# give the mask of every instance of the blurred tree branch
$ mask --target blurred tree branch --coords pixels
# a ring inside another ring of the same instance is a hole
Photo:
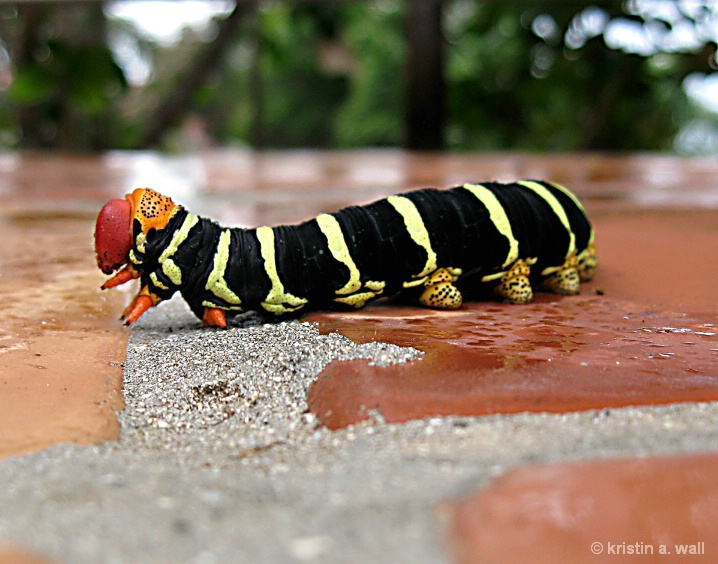
[[[140,146],[145,147],[157,145],[169,128],[177,123],[187,112],[191,108],[193,95],[200,86],[206,81],[221,62],[227,50],[233,43],[242,20],[247,16],[255,12],[257,4],[257,0],[243,0],[235,3],[234,9],[229,15],[218,23],[218,29],[216,38],[199,51],[190,65],[183,74],[178,77],[174,85],[159,103],[147,120],[146,125],[140,139]]]

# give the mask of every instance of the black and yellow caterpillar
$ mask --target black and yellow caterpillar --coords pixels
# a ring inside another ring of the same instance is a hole
[[[123,264],[127,265],[102,287],[108,288],[139,277],[143,288],[125,313],[127,323],[135,321],[145,310],[179,291],[195,314],[209,325],[226,326],[225,316],[248,310],[261,310],[279,315],[305,310],[341,307],[359,308],[375,298],[398,295],[432,308],[453,309],[460,307],[463,299],[479,299],[494,296],[512,303],[528,303],[535,287],[563,294],[578,294],[580,281],[592,278],[596,265],[593,229],[579,200],[564,187],[549,182],[529,180],[506,184],[495,183],[469,184],[445,190],[424,189],[390,197],[362,206],[353,206],[291,226],[244,228],[227,228],[193,214],[151,189],[138,189],[124,199],[108,203],[98,217],[96,244],[99,265],[108,275]],[[128,219],[129,235],[118,235],[115,230]]]

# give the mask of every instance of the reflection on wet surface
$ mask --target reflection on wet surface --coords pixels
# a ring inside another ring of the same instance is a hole
[[[81,331],[89,331],[88,323],[95,326],[99,323],[110,329],[111,324],[108,318],[110,311],[109,296],[100,294],[97,289],[97,283],[101,278],[94,264],[91,247],[92,225],[86,218],[54,215],[35,217],[30,216],[6,218],[0,223],[3,245],[0,257],[3,267],[3,290],[0,302],[6,321],[14,321],[16,326],[30,331],[72,328]],[[6,326],[0,331],[8,331]]]
[[[0,545],[0,564],[51,564],[52,561],[42,556],[21,549],[8,546]]]
[[[360,362],[335,364],[326,369],[310,393],[310,408],[330,427],[339,427],[367,418],[369,410],[377,410],[389,422],[433,415],[476,415],[530,411],[558,412],[605,407],[718,399],[718,314],[698,318],[640,311],[635,305],[596,297],[559,298],[541,294],[533,304],[522,306],[481,303],[467,304],[458,312],[426,312],[422,310],[380,306],[353,314],[313,314],[308,319],[319,323],[321,331],[337,331],[360,343],[374,340],[415,347],[427,353],[422,361],[383,369]]]

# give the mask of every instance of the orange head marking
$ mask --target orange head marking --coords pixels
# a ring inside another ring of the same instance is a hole
[[[180,208],[168,197],[148,188],[137,188],[130,194],[125,197],[130,204],[132,211],[132,218],[140,221],[142,233],[148,233],[150,229],[162,229],[166,227],[170,220]]]

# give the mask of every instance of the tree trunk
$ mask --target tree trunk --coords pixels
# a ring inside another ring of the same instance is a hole
[[[405,85],[406,91],[405,136],[405,144],[407,148],[415,150],[438,150],[444,148],[445,94],[444,65],[444,44],[442,32],[442,0],[406,0],[407,14],[406,19],[407,53]]]

